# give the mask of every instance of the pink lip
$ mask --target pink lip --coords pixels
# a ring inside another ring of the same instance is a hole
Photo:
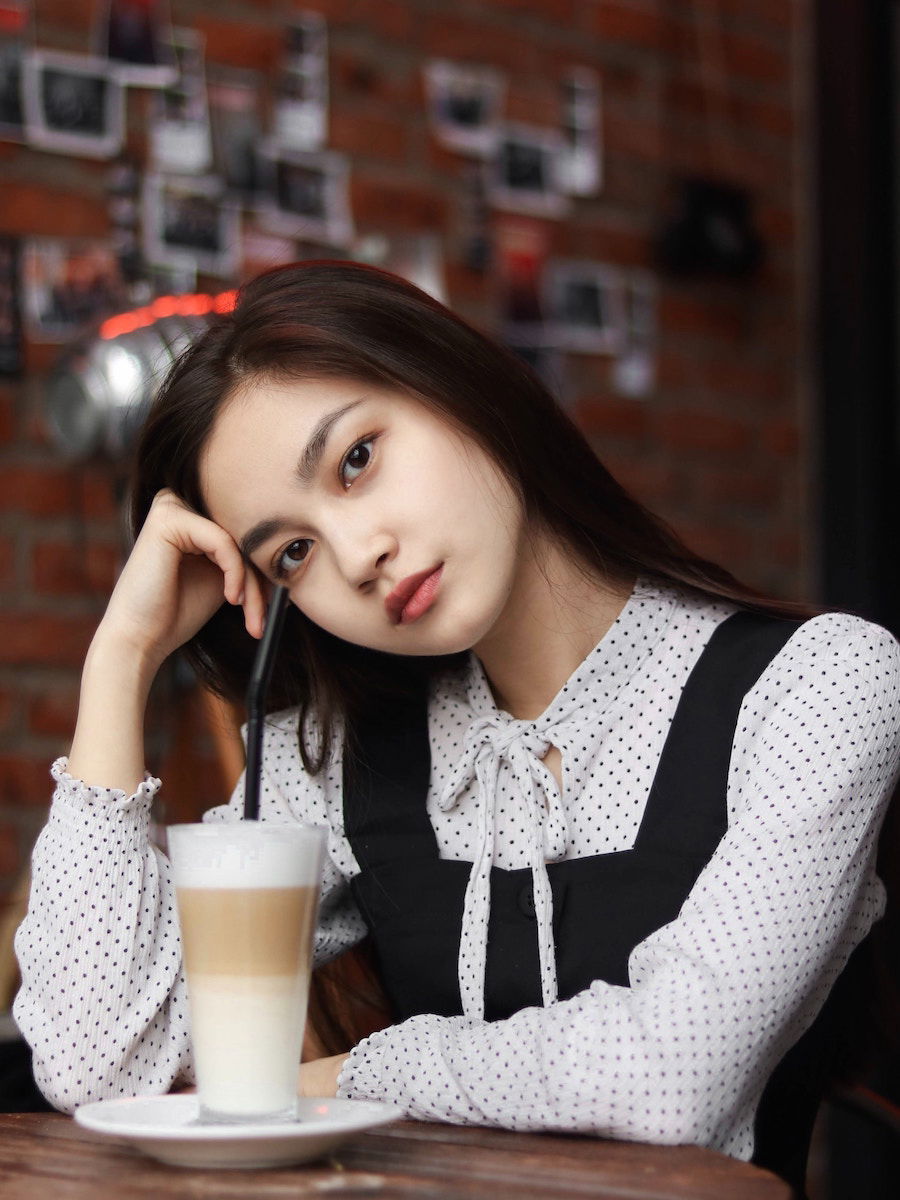
[[[407,577],[392,591],[385,601],[385,607],[393,623],[397,624],[413,622],[423,615],[431,606],[439,585],[443,567],[442,563],[435,568],[431,568]]]

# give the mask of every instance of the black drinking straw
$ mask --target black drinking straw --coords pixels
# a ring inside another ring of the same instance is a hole
[[[268,610],[265,627],[254,661],[246,696],[248,723],[247,761],[245,775],[244,820],[257,820],[259,813],[259,796],[262,765],[262,749],[265,713],[265,701],[288,602],[288,589],[279,585],[274,591]]]

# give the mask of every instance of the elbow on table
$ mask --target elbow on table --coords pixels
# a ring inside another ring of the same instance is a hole
[[[140,1081],[135,1082],[112,1071],[104,1072],[90,1066],[84,1061],[66,1061],[51,1054],[44,1060],[34,1058],[33,1073],[38,1088],[49,1104],[63,1113],[71,1114],[79,1106],[98,1101],[136,1096],[161,1095],[167,1093],[171,1086],[166,1080]]]
[[[641,1089],[628,1092],[611,1101],[610,1095],[595,1092],[575,1094],[568,1090],[564,1097],[558,1097],[558,1112],[566,1114],[554,1128],[658,1145],[709,1145],[722,1116],[715,1101],[713,1085],[708,1089],[680,1088],[649,1082]]]
[[[658,1111],[648,1120],[646,1140],[655,1144],[666,1145],[703,1145],[708,1144],[712,1130],[712,1123],[706,1110],[698,1107],[677,1108],[672,1111]]]
[[[617,1124],[605,1132],[609,1135],[661,1145],[710,1145],[721,1116],[718,1110],[710,1100],[710,1095],[687,1090],[667,1088],[647,1094],[644,1100],[634,1097],[623,1127]]]

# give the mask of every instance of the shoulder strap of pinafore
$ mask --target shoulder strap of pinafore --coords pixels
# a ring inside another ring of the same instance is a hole
[[[408,695],[367,714],[365,721],[350,722],[345,742],[343,775],[345,832],[361,870],[396,860],[422,856],[422,849],[432,857],[438,858],[438,846],[426,807],[431,761],[428,728],[427,687],[423,684],[411,690]]]
[[[719,623],[686,681],[664,746],[634,849],[693,853],[697,824],[711,831],[713,849],[727,829],[726,795],[731,752],[744,698],[802,622],[742,609]],[[684,821],[684,796],[690,794],[691,822]]]

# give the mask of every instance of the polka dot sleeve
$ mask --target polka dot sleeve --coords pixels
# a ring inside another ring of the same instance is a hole
[[[34,848],[30,909],[15,938],[23,983],[14,1005],[15,1021],[34,1051],[35,1077],[49,1101],[66,1112],[92,1099],[167,1092],[176,1081],[194,1081],[178,925],[168,860],[149,840],[150,807],[160,781],[148,777],[134,794],[86,785],[68,775],[63,758],[52,766],[56,787],[48,821]],[[297,770],[295,723],[288,715],[266,727],[266,772],[261,791],[261,818],[271,820],[302,820],[321,825],[328,824],[326,794],[334,789],[334,779],[314,780]],[[315,953],[317,962],[325,961],[359,940],[364,927],[350,899],[344,876],[329,855],[326,861]],[[243,808],[243,786],[239,783],[229,804],[205,814],[208,820],[240,820]]]
[[[148,777],[135,794],[87,786],[65,773],[65,759],[52,766],[57,786],[49,819],[36,844],[29,911],[15,938],[24,983],[14,1005],[14,1019],[33,1048],[35,1079],[51,1103],[68,1112],[78,1104],[113,1095],[165,1092],[180,1075],[190,1076],[186,998],[181,972],[177,925],[166,859],[148,840],[151,800],[160,783]]]
[[[873,871],[877,833],[900,763],[900,649],[887,632],[851,617],[830,615],[804,624],[743,703],[731,764],[728,831],[695,885],[679,916],[636,947],[629,961],[630,989],[598,982],[570,1000],[525,1010],[494,1024],[458,1017],[418,1016],[374,1035],[355,1048],[341,1075],[339,1095],[399,1102],[414,1117],[524,1129],[574,1130],[634,1140],[701,1143],[747,1160],[753,1153],[753,1117],[766,1080],[779,1059],[811,1023],[837,973],[883,909],[883,889]]]

